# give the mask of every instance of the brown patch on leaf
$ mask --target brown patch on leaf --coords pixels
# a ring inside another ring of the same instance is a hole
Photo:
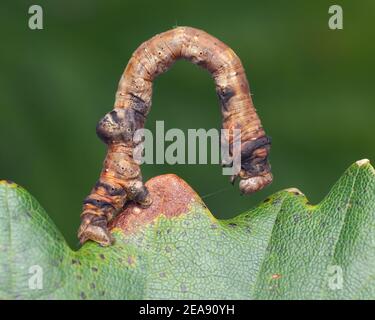
[[[274,274],[271,276],[272,281],[273,280],[277,280],[281,278],[283,276],[280,274],[276,274],[278,273]]]
[[[145,184],[152,198],[152,203],[148,208],[143,208],[134,203],[127,204],[121,213],[111,221],[109,225],[110,229],[118,228],[122,230],[126,233],[129,233],[146,224],[150,223],[162,214],[168,218],[177,216],[187,212],[191,203],[195,201],[202,203],[202,201],[194,190],[183,180],[176,175],[172,174],[164,174],[151,179]]]

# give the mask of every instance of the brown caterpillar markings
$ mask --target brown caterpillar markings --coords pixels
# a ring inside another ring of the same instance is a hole
[[[268,158],[271,140],[266,136],[252,101],[246,76],[240,60],[232,50],[222,42],[203,31],[188,27],[179,27],[157,35],[143,43],[133,54],[120,80],[113,109],[100,120],[95,131],[108,148],[102,171],[98,182],[84,202],[82,215],[82,222],[78,235],[81,243],[91,239],[107,246],[113,242],[106,224],[124,207],[127,200],[133,200],[144,206],[151,205],[151,197],[142,182],[141,170],[133,158],[133,151],[136,146],[133,136],[137,129],[143,128],[147,115],[150,111],[152,96],[152,82],[160,74],[166,71],[179,59],[185,59],[206,69],[211,73],[216,85],[216,91],[220,102],[223,121],[222,129],[228,129],[229,133],[226,137],[230,146],[233,146],[233,129],[241,129],[241,169],[239,174],[231,177],[232,182],[239,176],[241,192],[246,194],[254,192],[269,184],[272,180]],[[233,150],[230,149],[231,156],[235,156]]]

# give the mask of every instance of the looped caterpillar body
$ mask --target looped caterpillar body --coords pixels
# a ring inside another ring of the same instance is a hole
[[[240,177],[240,192],[247,194],[257,191],[272,182],[272,176],[268,158],[271,143],[270,138],[266,136],[252,101],[244,69],[239,58],[227,45],[203,31],[189,27],[178,27],[155,36],[138,47],[131,57],[119,82],[113,110],[104,116],[99,122],[96,129],[98,136],[109,147],[99,180],[83,203],[82,222],[78,234],[81,244],[90,239],[105,245],[112,244],[112,239],[107,229],[107,222],[124,207],[127,200],[133,200],[143,206],[149,206],[152,202],[151,197],[143,183],[140,168],[133,158],[133,150],[136,146],[133,137],[136,130],[143,128],[151,106],[153,79],[166,71],[179,59],[185,59],[208,70],[214,79],[222,113],[222,127],[229,130],[228,141],[231,146],[233,142],[232,129],[241,129],[241,171],[231,180]]]

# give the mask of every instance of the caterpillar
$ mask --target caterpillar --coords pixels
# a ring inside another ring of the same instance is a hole
[[[178,27],[153,37],[139,46],[133,54],[121,76],[115,98],[114,108],[99,121],[96,128],[97,135],[108,147],[107,153],[99,179],[88,197],[84,200],[78,237],[82,244],[89,239],[106,246],[114,242],[107,228],[108,223],[124,206],[127,201],[131,200],[145,207],[152,205],[151,197],[143,183],[140,167],[133,158],[133,151],[136,145],[132,138],[137,129],[143,128],[151,106],[153,81],[159,75],[165,72],[179,59],[185,59],[208,70],[214,79],[222,113],[222,128],[230,131],[226,138],[231,147],[233,140],[233,129],[241,129],[241,169],[237,175],[230,177],[233,183],[237,177],[241,178],[239,185],[241,193],[248,194],[261,189],[272,182],[271,168],[268,159],[271,141],[265,133],[253,104],[248,83],[244,69],[238,56],[224,43],[205,32],[191,27]]]

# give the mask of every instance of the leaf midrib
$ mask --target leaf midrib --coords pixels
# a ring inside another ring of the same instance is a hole
[[[251,299],[256,299],[259,287],[258,286],[260,279],[261,275],[261,271],[262,271],[266,261],[268,259],[269,255],[269,250],[268,250],[271,244],[271,240],[273,236],[277,218],[284,204],[285,200],[287,197],[287,195],[284,195],[282,199],[278,208],[277,212],[274,213],[274,217],[270,234],[268,239],[266,248],[265,248],[263,257],[255,279],[253,288],[251,293],[250,296]]]
[[[357,181],[358,176],[360,172],[360,167],[358,166],[355,177],[354,177],[352,185],[348,199],[348,201],[345,206],[344,217],[342,224],[341,224],[339,233],[335,242],[334,247],[333,245],[332,257],[330,261],[330,266],[334,262],[337,251],[337,245],[342,237],[343,231],[348,219],[348,216],[349,206],[348,206],[351,202]],[[324,290],[324,286],[322,284],[321,286],[320,299],[325,299],[323,298],[328,297],[328,291]],[[324,281],[324,278],[321,280]]]

